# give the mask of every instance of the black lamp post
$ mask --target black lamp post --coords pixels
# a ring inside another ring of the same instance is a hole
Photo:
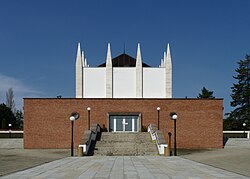
[[[178,117],[176,113],[175,112],[171,112],[170,115],[171,120],[175,121],[174,122],[174,156],[177,156],[177,147],[176,144],[177,146],[176,141],[176,120]]]
[[[91,108],[89,107],[87,108],[88,114],[88,130],[90,130],[90,114]]]
[[[245,137],[246,125],[245,121],[243,124],[243,128],[244,132],[243,134],[245,139]]]
[[[158,119],[158,131],[160,128],[159,129],[160,124],[160,107],[157,107]]]
[[[71,125],[71,156],[74,156],[74,121],[78,119],[79,118],[79,114],[75,112],[73,112],[70,117]]]

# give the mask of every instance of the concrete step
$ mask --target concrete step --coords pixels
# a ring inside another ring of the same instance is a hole
[[[121,156],[125,155],[129,155],[133,156],[138,155],[158,155],[157,151],[156,153],[156,148],[150,149],[146,149],[146,150],[142,148],[126,148],[118,147],[120,148],[106,147],[100,147],[102,148],[97,148],[99,149],[95,151],[95,155],[121,155]]]
[[[150,134],[149,136],[148,133],[102,133],[102,136],[101,141],[120,141],[118,142],[123,141],[140,140],[140,141],[151,140]]]
[[[96,146],[95,155],[108,155],[106,156],[115,155],[128,156],[128,155],[132,156],[139,155],[158,155],[158,151],[155,142],[152,142],[151,138],[149,133],[146,132],[142,133],[138,132],[134,133],[112,133],[104,132],[106,133],[102,133],[101,140],[96,143]]]
[[[134,147],[153,147],[151,146],[155,147],[156,145],[156,144],[150,141],[151,142],[136,142],[138,143],[133,142],[125,141],[127,142],[122,141],[124,142],[115,142],[103,141],[99,141],[96,143],[96,147],[131,147],[129,146]]]

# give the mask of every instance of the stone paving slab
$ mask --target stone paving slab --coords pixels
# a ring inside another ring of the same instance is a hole
[[[140,178],[147,179],[145,178],[166,179],[170,178],[173,179],[202,179],[200,178],[208,179],[212,178],[231,179],[250,178],[245,176],[196,162],[186,159],[178,157],[145,156],[93,156],[91,157],[68,157],[48,163],[26,170],[1,177],[3,179],[9,179],[18,178],[23,179],[27,178],[31,179],[54,178],[66,179],[70,178],[85,179],[96,179],[105,178],[116,179],[123,178],[125,179]]]

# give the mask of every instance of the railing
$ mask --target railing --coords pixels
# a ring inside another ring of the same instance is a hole
[[[162,155],[164,154],[164,148],[169,146],[167,145],[163,135],[161,131],[157,130],[156,125],[152,124],[151,123],[148,127],[148,132],[150,133],[151,137],[151,139],[155,141],[158,149],[159,154]]]
[[[250,131],[223,131],[223,135],[225,139],[225,137],[230,138],[246,138],[250,139]]]
[[[17,133],[20,134],[18,133],[23,134],[23,131],[21,130],[11,130],[11,134],[12,133]],[[5,134],[10,133],[10,131],[8,130],[2,130],[1,129],[0,134]]]
[[[83,138],[83,144],[81,145],[79,145],[79,147],[83,147],[83,151],[84,155],[90,156],[94,154],[95,147],[96,143],[96,141],[99,141],[101,137],[101,128],[98,124],[95,124],[91,125],[91,130],[89,130],[85,131]]]
[[[23,131],[21,130],[1,130],[0,133],[0,138],[23,138]]]

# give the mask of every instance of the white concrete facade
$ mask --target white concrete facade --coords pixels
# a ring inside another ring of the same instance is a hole
[[[113,82],[114,82],[113,86],[114,94],[114,98],[136,98],[136,77],[135,79],[136,73],[136,69],[134,68],[125,67],[121,68],[115,67],[113,69]]]
[[[83,52],[81,52],[80,42],[78,45],[76,63],[76,98],[172,98],[172,64],[169,44],[166,52],[168,53],[164,52],[164,56],[160,63],[160,67],[142,67],[142,59],[140,47],[139,43],[137,49],[136,63],[135,67],[113,67],[112,63],[111,48],[109,43],[108,45],[106,61],[106,67],[89,67],[89,66]]]

